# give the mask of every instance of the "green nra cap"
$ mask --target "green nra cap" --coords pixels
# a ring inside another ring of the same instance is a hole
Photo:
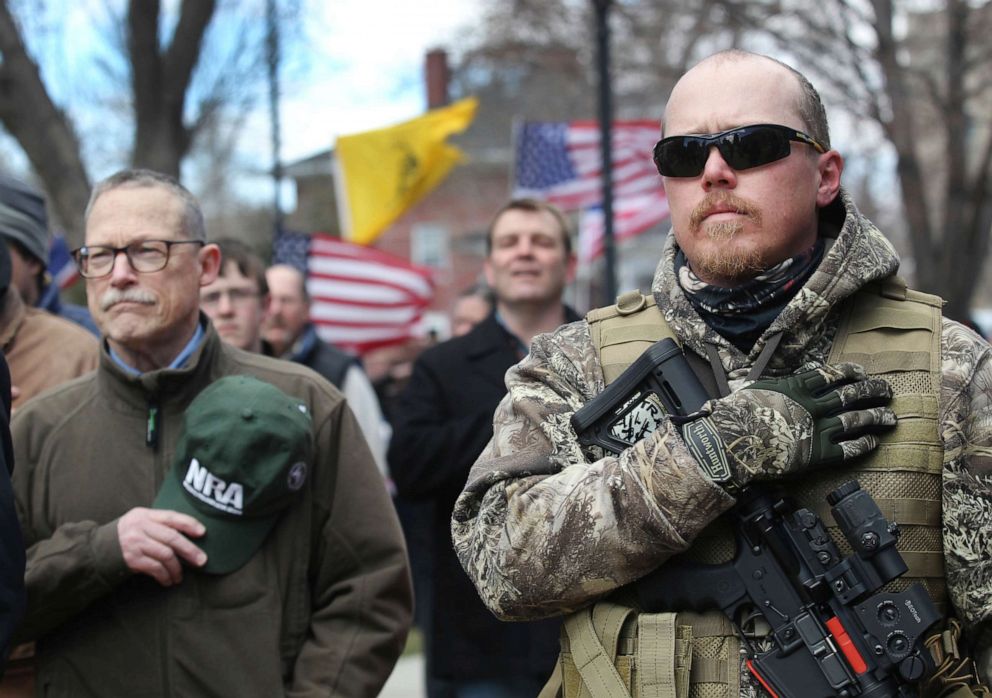
[[[307,405],[269,384],[248,375],[222,377],[203,390],[187,407],[173,465],[153,504],[153,508],[174,510],[191,515],[204,524],[207,533],[194,541],[209,556],[203,572],[225,574],[242,567],[260,546],[284,510],[293,503],[307,479],[312,461],[312,422]]]

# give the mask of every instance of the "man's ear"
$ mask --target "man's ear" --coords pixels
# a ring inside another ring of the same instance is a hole
[[[200,266],[200,277],[199,284],[201,287],[206,286],[214,282],[218,277],[222,261],[220,249],[218,245],[212,243],[208,243],[199,250],[198,257],[198,262]]]
[[[844,164],[843,157],[836,150],[830,150],[818,156],[818,163],[819,183],[817,189],[816,202],[817,208],[822,208],[828,205],[838,196]]]

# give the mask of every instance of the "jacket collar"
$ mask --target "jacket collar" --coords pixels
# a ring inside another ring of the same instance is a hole
[[[463,337],[465,353],[469,359],[478,360],[491,354],[506,353],[511,350],[516,339],[497,321],[495,310]]]
[[[520,341],[502,325],[497,318],[495,308],[489,315],[464,337],[466,356],[476,359],[489,354],[511,350]],[[563,305],[566,323],[573,322],[582,318],[568,305]]]
[[[106,338],[101,341],[101,353],[97,376],[101,389],[130,405],[146,406],[147,404],[178,400],[184,403],[189,401],[212,380],[211,367],[215,365],[222,348],[220,339],[211,323],[206,322],[206,317],[201,312],[200,321],[202,326],[205,322],[205,337],[184,366],[176,369],[165,368],[147,372],[137,376],[131,376],[110,356]]]

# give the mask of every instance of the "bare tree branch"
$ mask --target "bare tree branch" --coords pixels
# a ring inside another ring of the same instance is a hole
[[[66,116],[51,100],[42,81],[39,69],[28,54],[6,0],[0,0],[0,51],[4,59],[0,67],[0,119],[5,127],[21,144],[49,194],[53,211],[65,227],[68,239],[73,245],[82,243],[82,214],[89,196],[89,179],[80,156],[79,142]]]

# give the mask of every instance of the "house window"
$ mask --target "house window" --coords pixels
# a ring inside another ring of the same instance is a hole
[[[437,223],[418,223],[413,226],[411,233],[411,260],[416,264],[437,268],[445,268],[450,265],[449,252],[449,234],[446,227]]]

